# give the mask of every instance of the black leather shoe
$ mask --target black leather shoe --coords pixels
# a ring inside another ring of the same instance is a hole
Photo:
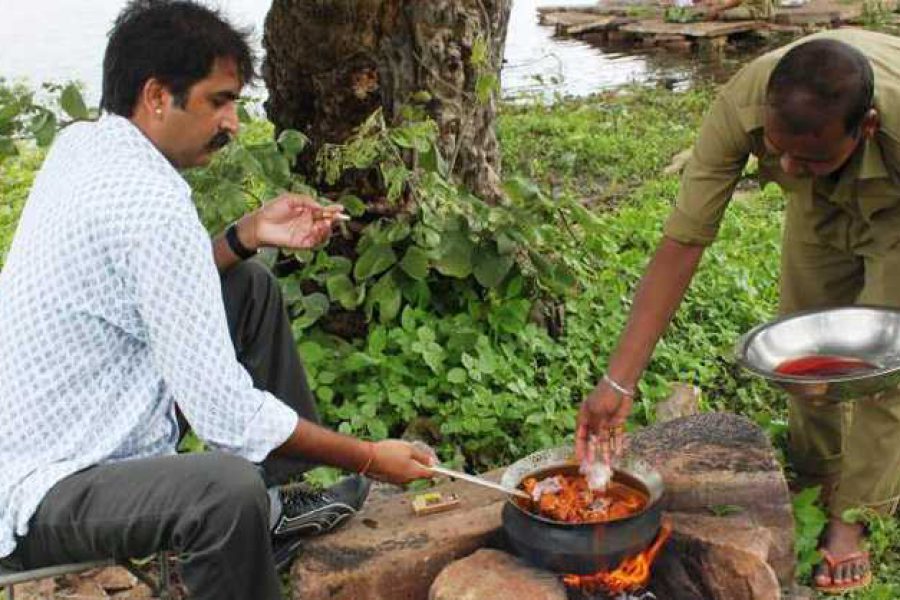
[[[333,530],[345,522],[361,509],[367,497],[371,484],[370,480],[359,475],[352,475],[323,490],[314,490],[304,483],[282,486],[278,489],[282,506],[282,513],[272,532],[275,537],[315,536]]]

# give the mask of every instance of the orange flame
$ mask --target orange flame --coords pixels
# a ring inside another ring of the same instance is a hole
[[[617,593],[627,591],[635,591],[642,588],[650,581],[650,568],[660,550],[670,536],[672,528],[668,522],[664,521],[656,539],[651,546],[637,555],[626,559],[613,571],[602,571],[589,575],[564,575],[563,580],[565,585],[589,592],[601,590],[612,593]]]

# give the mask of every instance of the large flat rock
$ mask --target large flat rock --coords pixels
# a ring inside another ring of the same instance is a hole
[[[747,418],[728,413],[705,413],[672,420],[638,432],[631,438],[631,450],[651,464],[662,474],[666,489],[664,508],[669,511],[713,515],[724,511],[738,513],[750,523],[767,529],[772,535],[772,547],[769,561],[782,583],[786,585],[792,581],[795,567],[794,548],[794,523],[790,496],[784,475],[773,448],[762,430]]]
[[[313,540],[303,549],[292,570],[293,595],[296,600],[425,600],[433,580],[446,565],[485,546],[497,545],[501,528],[500,512],[506,497],[502,494],[460,482],[442,484],[438,489],[444,494],[455,493],[460,499],[460,505],[451,511],[424,516],[415,516],[411,507],[412,494],[389,495],[368,503],[362,513],[341,530]],[[499,479],[499,471],[488,475],[494,479]]]

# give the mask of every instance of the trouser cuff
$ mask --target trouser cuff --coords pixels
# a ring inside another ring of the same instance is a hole
[[[834,496],[829,506],[829,512],[832,517],[842,518],[845,511],[849,509],[857,509],[862,508],[870,510],[881,516],[887,517],[895,514],[900,503],[900,495],[886,500],[878,501],[865,501],[852,497],[847,494],[842,494],[839,490]]]

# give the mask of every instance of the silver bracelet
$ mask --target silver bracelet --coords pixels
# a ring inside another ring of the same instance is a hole
[[[607,385],[615,391],[624,396],[631,397],[635,395],[634,391],[629,389],[612,379],[608,374],[604,373],[602,379]]]

